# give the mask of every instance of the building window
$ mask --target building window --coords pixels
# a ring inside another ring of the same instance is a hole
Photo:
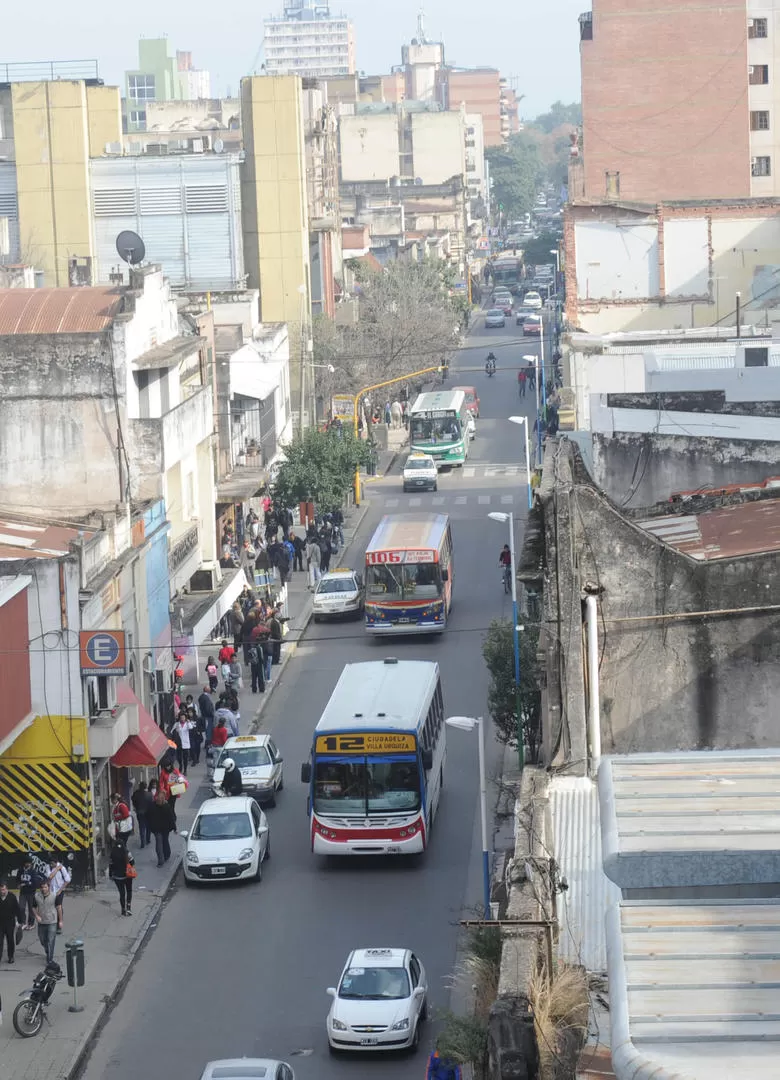
[[[128,95],[130,99],[138,101],[147,100],[155,100],[155,79],[154,75],[130,75],[128,82]]]
[[[619,171],[613,172],[605,172],[606,184],[606,194],[607,198],[618,198],[620,194],[620,175]]]
[[[745,367],[768,367],[768,347],[746,347],[744,351],[744,361]]]
[[[749,67],[749,85],[765,85],[769,83],[768,65],[753,65]]]
[[[134,126],[143,127],[146,123],[146,109],[142,110],[131,110],[129,115],[130,119],[130,123]]]
[[[752,39],[759,38],[767,38],[768,34],[768,23],[767,18],[755,18],[748,21],[748,38]]]
[[[592,12],[586,12],[579,15],[580,37],[581,41],[593,39],[593,33]]]
[[[769,119],[769,110],[750,111],[750,129],[754,131],[762,131],[769,130],[770,126]]]
[[[771,175],[771,158],[768,156],[760,156],[752,159],[751,164],[751,173],[753,177],[767,177]]]

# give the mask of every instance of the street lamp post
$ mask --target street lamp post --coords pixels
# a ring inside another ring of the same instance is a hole
[[[482,851],[483,885],[483,897],[484,919],[489,921],[491,917],[490,894],[490,863],[488,843],[487,806],[485,755],[484,722],[482,717],[453,716],[446,719],[445,723],[451,727],[466,731],[473,731],[476,726],[478,730],[478,746]]]
[[[543,366],[540,372],[540,367],[539,356],[529,354],[522,357],[524,361],[533,363],[536,376],[535,383],[536,410],[537,452],[538,465],[541,465],[542,459],[542,436],[541,429],[542,407],[542,385],[544,377]]]
[[[524,429],[524,434],[525,456],[528,496],[528,508],[530,509],[533,503],[531,483],[530,450],[528,424],[528,418],[524,416],[510,416],[509,421],[517,425],[522,425]]]
[[[516,692],[516,735],[518,746],[518,761],[521,771],[524,766],[524,742],[522,721],[520,679],[520,651],[517,596],[516,567],[513,513],[495,511],[488,514],[489,519],[502,523],[508,523],[509,527],[511,583],[514,662],[514,672]]]

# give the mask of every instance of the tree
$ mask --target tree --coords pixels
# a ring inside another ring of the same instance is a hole
[[[493,620],[489,628],[483,646],[483,655],[490,674],[488,697],[488,708],[495,725],[498,740],[516,749],[518,744],[517,704],[519,699],[524,741],[531,749],[531,761],[535,759],[540,740],[541,696],[538,684],[536,655],[538,643],[538,629],[528,628],[520,632],[520,675],[519,694],[514,675],[514,647],[512,625],[508,620]]]
[[[538,149],[534,141],[514,135],[509,139],[505,148],[490,148],[485,152],[490,168],[493,206],[502,205],[507,219],[517,218],[533,209],[536,193],[545,171],[539,157]]]
[[[548,264],[556,260],[551,252],[559,248],[559,239],[554,232],[544,231],[524,245],[524,261],[526,265]]]
[[[540,129],[547,134],[564,125],[579,126],[582,121],[581,105],[577,103],[565,104],[559,100],[553,103],[547,113],[541,114],[532,122],[533,126]]]
[[[381,271],[367,271],[361,264],[359,279],[359,320],[355,326],[341,327],[324,317],[315,319],[313,329],[314,357],[318,395],[327,398],[333,393],[344,392],[355,393],[363,386],[443,363],[454,345],[456,332],[467,304],[454,287],[454,268],[438,260],[425,260],[418,262],[393,262]]]
[[[285,460],[280,468],[274,488],[275,497],[284,505],[291,506],[303,501],[313,501],[318,508],[326,510],[340,506],[351,487],[357,466],[368,464],[370,451],[366,442],[356,439],[350,427],[346,426],[339,431],[332,429],[325,432],[310,427],[284,447]]]

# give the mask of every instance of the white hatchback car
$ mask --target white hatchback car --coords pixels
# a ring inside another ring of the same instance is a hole
[[[187,840],[183,865],[185,885],[232,880],[262,880],[262,862],[270,856],[269,828],[266,817],[253,798],[242,796],[208,799],[201,805],[191,829],[182,831],[181,835]]]
[[[428,489],[437,492],[438,472],[435,459],[431,455],[419,453],[411,453],[404,464],[402,477],[403,491]]]
[[[287,1063],[268,1059],[246,1058],[235,1058],[212,1061],[207,1064],[201,1076],[201,1080],[295,1080],[294,1072]]]
[[[321,619],[350,615],[359,617],[363,615],[365,600],[365,590],[361,574],[346,567],[332,570],[322,575],[315,592],[313,600],[313,620],[318,623]]]
[[[372,948],[353,951],[348,958],[337,987],[327,988],[333,1000],[327,1019],[327,1036],[331,1053],[343,1050],[370,1051],[416,1049],[419,1043],[420,1026],[427,1018],[427,983],[424,969],[420,961],[409,949]]]
[[[267,733],[230,737],[220,751],[211,775],[212,791],[219,796],[224,775],[224,760],[232,758],[241,775],[243,793],[252,797],[261,805],[275,806],[277,792],[282,791],[284,786],[283,767],[283,758],[274,741]]]
[[[541,295],[535,291],[528,291],[523,298],[522,304],[525,308],[538,310],[542,308],[543,304]]]

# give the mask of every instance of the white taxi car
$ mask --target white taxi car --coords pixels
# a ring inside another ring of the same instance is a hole
[[[293,1069],[287,1063],[268,1059],[246,1058],[209,1061],[202,1074],[201,1080],[295,1080]]]
[[[431,455],[420,453],[413,453],[408,456],[403,468],[402,480],[404,493],[411,490],[428,490],[437,491],[438,472],[435,460]]]
[[[419,959],[410,950],[386,948],[357,949],[349,955],[337,987],[328,988],[327,992],[333,999],[327,1019],[327,1036],[331,1053],[343,1050],[367,1051],[416,1049],[419,1043],[420,1026],[427,1018],[427,983],[424,969]]]
[[[359,617],[363,614],[365,598],[365,590],[361,574],[346,567],[326,572],[319,581],[313,599],[313,621],[318,622],[325,618],[352,615]]]
[[[243,795],[233,797],[208,799],[201,805],[191,829],[182,831],[186,844],[183,866],[185,884],[220,882],[230,880],[262,880],[262,862],[270,856],[269,828],[265,815],[252,798]]]
[[[257,734],[232,737],[227,740],[216,761],[211,780],[212,788],[215,794],[220,794],[224,773],[223,761],[228,758],[232,758],[241,774],[243,793],[252,797],[262,805],[274,806],[277,792],[283,790],[283,758],[274,741],[268,734]]]

